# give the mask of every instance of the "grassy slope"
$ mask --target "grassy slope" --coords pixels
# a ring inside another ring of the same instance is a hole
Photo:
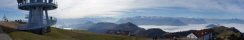
[[[43,35],[39,35],[27,32],[19,31],[14,31],[8,32],[9,36],[12,37],[13,40],[143,40],[143,38],[139,38],[127,36],[117,36],[111,35],[97,34],[92,33],[80,30],[79,31],[77,30],[72,30],[74,31],[70,30],[66,30],[55,28],[50,28],[53,30],[49,33],[47,33]],[[6,30],[12,30],[14,29],[8,28],[3,29]]]
[[[15,40],[133,40],[137,39],[135,37],[121,36],[106,35],[96,34],[91,33],[83,31],[78,31],[64,30],[59,29],[55,28],[52,28],[52,32],[42,35],[39,35],[26,32],[18,31],[9,33],[10,36]],[[136,40],[141,40],[143,39],[139,39],[139,38]]]

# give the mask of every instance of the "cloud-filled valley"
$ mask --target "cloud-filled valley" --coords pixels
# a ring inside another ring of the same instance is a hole
[[[207,26],[210,24],[189,24],[191,25],[183,26],[163,26],[149,25],[140,25],[139,27],[145,28],[146,29],[155,28],[159,28],[165,31],[170,32],[177,32],[182,31],[195,30],[207,29],[206,25]],[[234,27],[238,29],[239,31],[244,32],[243,27],[244,29],[243,25],[244,27],[244,24],[220,24],[223,26],[230,27]]]

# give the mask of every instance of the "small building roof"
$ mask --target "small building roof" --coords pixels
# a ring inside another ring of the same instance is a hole
[[[209,34],[213,32],[213,30],[209,29],[202,29],[204,30],[200,30],[196,32],[193,32],[193,34],[194,34],[198,37],[202,37]]]
[[[193,38],[197,39],[198,38],[194,33],[190,33],[190,34],[186,36],[189,38]]]

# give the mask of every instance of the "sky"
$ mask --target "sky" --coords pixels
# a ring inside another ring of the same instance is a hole
[[[52,16],[63,19],[78,18],[88,17],[92,16],[103,17],[119,17],[117,18],[123,17],[142,16],[154,16],[173,17],[181,17],[200,18],[225,18],[223,19],[233,18],[244,19],[244,0],[54,0],[56,1],[58,5],[58,9],[48,11],[50,12],[48,13]],[[11,19],[24,19],[25,17],[28,13],[28,11],[19,10],[17,7],[18,7],[16,0],[0,0],[0,16],[1,18],[4,14]]]

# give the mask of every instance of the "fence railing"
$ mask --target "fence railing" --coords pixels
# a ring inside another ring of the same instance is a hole
[[[18,4],[18,5],[30,3],[52,3],[57,4],[56,0],[17,0]]]

